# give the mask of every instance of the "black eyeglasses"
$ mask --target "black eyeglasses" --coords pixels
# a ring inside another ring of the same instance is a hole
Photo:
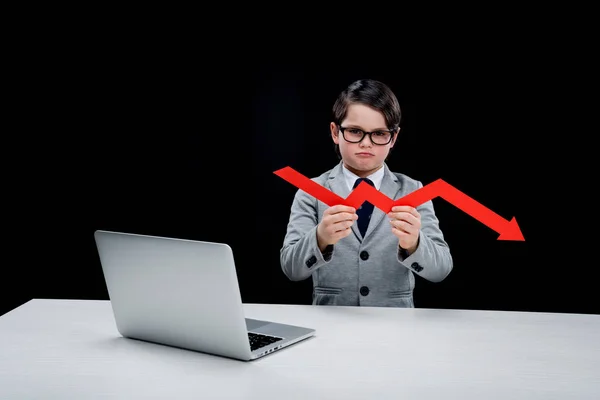
[[[374,145],[386,145],[390,143],[394,134],[397,130],[376,130],[378,131],[367,132],[357,128],[341,127],[339,124],[338,127],[342,133],[343,137],[347,142],[352,143],[360,143],[367,134]]]

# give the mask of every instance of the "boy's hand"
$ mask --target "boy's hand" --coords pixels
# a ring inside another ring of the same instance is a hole
[[[393,234],[398,237],[400,247],[406,250],[411,254],[415,251],[418,245],[419,235],[421,224],[421,219],[420,215],[415,208],[408,206],[394,206],[388,215],[389,216]]]
[[[320,250],[323,251],[329,245],[333,245],[343,238],[351,234],[351,226],[358,218],[355,208],[342,205],[336,205],[325,210],[322,221],[319,224],[317,228],[317,239]]]

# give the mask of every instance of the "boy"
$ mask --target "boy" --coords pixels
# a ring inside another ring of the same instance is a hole
[[[280,256],[282,270],[291,281],[298,281],[313,277],[312,305],[403,307],[413,308],[414,273],[432,282],[439,282],[445,279],[453,268],[453,260],[440,228],[431,200],[415,208],[404,206],[395,206],[388,215],[366,202],[358,210],[340,205],[329,207],[299,189],[294,197],[286,234]],[[330,125],[331,135],[341,161],[338,165],[313,180],[344,198],[363,180],[394,200],[402,197],[422,187],[422,183],[403,174],[391,172],[385,161],[397,138],[400,129],[401,111],[397,98],[385,84],[372,80],[360,80],[351,84],[340,94],[333,107],[333,121]]]

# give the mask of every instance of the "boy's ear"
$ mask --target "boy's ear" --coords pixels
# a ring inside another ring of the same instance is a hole
[[[332,138],[335,144],[338,144],[338,139],[339,139],[338,135],[338,131],[337,126],[334,122],[331,122],[330,125],[330,129]]]
[[[395,144],[399,136],[400,131],[400,127],[398,127],[396,131],[396,134],[395,132],[392,140],[390,148],[391,146],[392,148]]]

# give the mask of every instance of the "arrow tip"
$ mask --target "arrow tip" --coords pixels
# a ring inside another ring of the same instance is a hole
[[[284,167],[274,171],[273,173],[278,176],[280,176],[285,172],[291,169],[289,166],[285,166],[287,167]]]
[[[524,237],[517,222],[514,216],[509,223],[505,227],[501,233],[497,240],[523,241],[525,241]]]

